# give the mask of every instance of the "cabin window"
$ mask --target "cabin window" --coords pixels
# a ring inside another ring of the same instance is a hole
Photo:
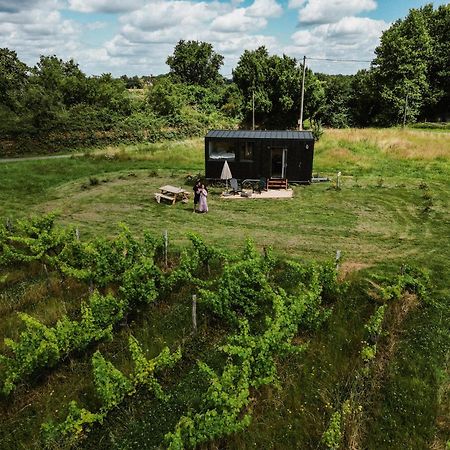
[[[240,161],[245,162],[253,162],[254,158],[254,143],[252,142],[245,142],[240,144]]]
[[[234,161],[236,157],[236,153],[235,146],[233,143],[226,141],[209,141],[209,160],[221,160]]]

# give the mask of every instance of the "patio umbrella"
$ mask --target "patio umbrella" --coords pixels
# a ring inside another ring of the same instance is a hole
[[[225,161],[223,167],[220,178],[226,180],[226,189],[228,192],[228,180],[232,178],[231,170],[230,169],[227,161]]]

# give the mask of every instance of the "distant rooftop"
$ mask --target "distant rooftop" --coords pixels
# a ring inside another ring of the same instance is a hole
[[[211,138],[220,138],[243,139],[261,139],[284,140],[313,140],[313,135],[311,131],[297,131],[275,130],[268,130],[264,131],[256,130],[212,130],[207,133],[206,137]]]

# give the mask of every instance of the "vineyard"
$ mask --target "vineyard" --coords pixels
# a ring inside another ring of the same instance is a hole
[[[433,308],[428,273],[404,264],[396,276],[352,281],[339,278],[340,259],[326,262],[296,261],[275,255],[270,247],[257,248],[250,240],[233,254],[206,243],[199,235],[188,234],[189,245],[179,253],[169,254],[165,240],[146,231],[139,240],[123,225],[115,237],[82,240],[74,228],[56,226],[54,215],[6,223],[0,230],[0,261],[3,295],[15,299],[4,312],[14,323],[15,336],[6,337],[0,358],[1,411],[4,418],[0,439],[3,448],[194,448],[200,445],[217,445],[244,449],[256,444],[258,427],[272,427],[261,422],[268,409],[280,409],[281,416],[292,413],[288,396],[291,389],[303,389],[303,401],[295,402],[295,420],[284,417],[283,436],[279,439],[275,425],[271,442],[258,442],[259,448],[273,447],[276,439],[282,449],[300,445],[333,449],[366,447],[371,425],[371,413],[389,357],[395,345],[395,335],[411,309],[421,307]],[[27,282],[32,293],[41,291],[41,302],[56,299],[63,309],[40,318],[22,311],[33,298],[25,289]],[[349,328],[340,329],[346,321]]]
[[[225,202],[220,197],[221,187],[210,186],[208,215],[192,214],[192,204],[158,205],[152,195],[164,183],[191,189],[186,178],[203,170],[204,141],[198,140],[103,148],[73,158],[3,163],[0,170],[0,449],[133,449],[137,448],[316,449],[445,449],[450,435],[448,358],[450,345],[448,202],[449,147],[446,132],[388,129],[328,130],[315,147],[314,171],[331,178],[332,182],[293,187],[293,199],[276,201]],[[337,171],[342,171],[340,190],[334,182]]]

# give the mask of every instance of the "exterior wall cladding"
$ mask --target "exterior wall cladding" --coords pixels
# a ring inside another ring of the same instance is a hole
[[[312,178],[314,145],[314,139],[311,131],[263,131],[229,130],[212,130],[205,136],[205,170],[206,178],[210,180],[219,179],[225,161],[227,160],[233,177],[240,180],[248,179],[273,178],[286,178],[289,182],[310,183]]]

